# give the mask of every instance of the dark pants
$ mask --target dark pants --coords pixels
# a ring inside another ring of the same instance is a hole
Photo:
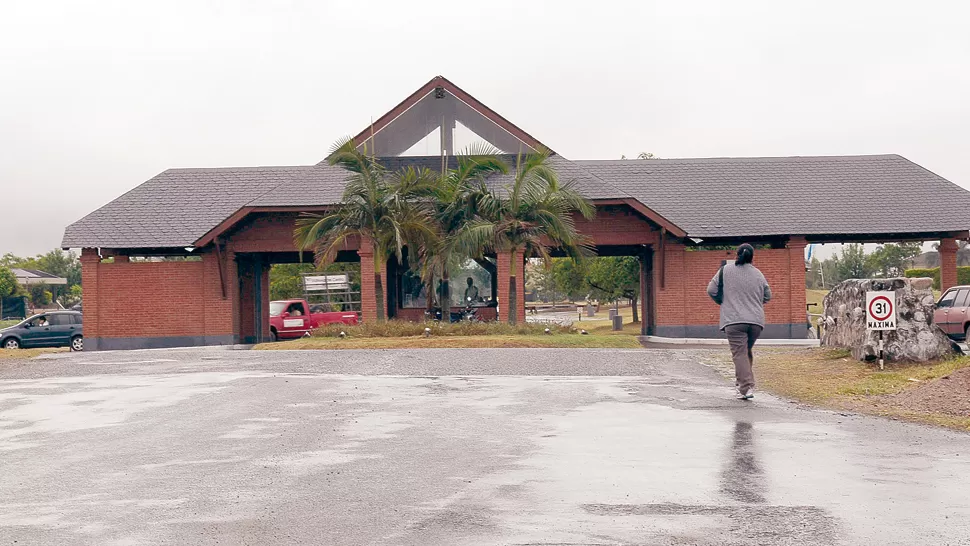
[[[736,383],[740,392],[747,395],[754,387],[753,360],[752,348],[762,332],[763,327],[752,324],[735,324],[726,326],[724,330],[728,339],[731,350],[736,372]]]

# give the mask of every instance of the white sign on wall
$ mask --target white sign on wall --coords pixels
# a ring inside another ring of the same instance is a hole
[[[868,291],[866,294],[866,325],[868,330],[875,331],[883,331],[896,330],[897,326],[897,317],[894,291]]]
[[[304,276],[305,289],[308,291],[345,291],[350,289],[349,276],[346,274],[337,274],[333,275],[324,275]]]

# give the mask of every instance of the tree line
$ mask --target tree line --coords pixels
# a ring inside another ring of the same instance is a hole
[[[844,280],[877,277],[887,278],[904,276],[907,268],[911,266],[914,259],[922,254],[922,244],[917,242],[911,243],[891,243],[880,245],[872,253],[866,253],[863,244],[847,244],[842,247],[841,252],[821,261],[816,256],[811,259],[806,276],[806,286],[810,289],[830,289]]]
[[[55,249],[49,252],[31,257],[20,257],[8,252],[0,258],[0,297],[25,296],[32,307],[43,307],[56,302],[65,307],[69,307],[80,302],[82,297],[81,278],[81,266],[77,255],[72,252]],[[12,269],[16,269],[26,269],[39,270],[67,279],[67,285],[56,285],[40,284],[24,286],[19,285]]]

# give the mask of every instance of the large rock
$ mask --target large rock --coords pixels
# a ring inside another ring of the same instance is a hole
[[[933,322],[935,299],[932,290],[932,278],[894,278],[890,279],[847,280],[835,287],[824,299],[824,315],[825,327],[821,341],[822,346],[848,348],[858,360],[873,360],[879,358],[879,332],[869,332],[866,328],[865,317],[866,291],[896,291],[897,330],[884,332],[884,358],[888,361],[907,361],[924,362],[937,359],[952,353],[952,342]]]

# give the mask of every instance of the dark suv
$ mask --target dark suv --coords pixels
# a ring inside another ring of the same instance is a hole
[[[970,341],[970,301],[970,286],[957,286],[946,291],[939,300],[934,315],[934,322],[949,336],[954,339],[963,339]]]
[[[83,351],[82,313],[74,311],[55,311],[42,314],[35,315],[14,326],[0,330],[0,348],[7,349],[48,347],[69,347],[74,351]]]

